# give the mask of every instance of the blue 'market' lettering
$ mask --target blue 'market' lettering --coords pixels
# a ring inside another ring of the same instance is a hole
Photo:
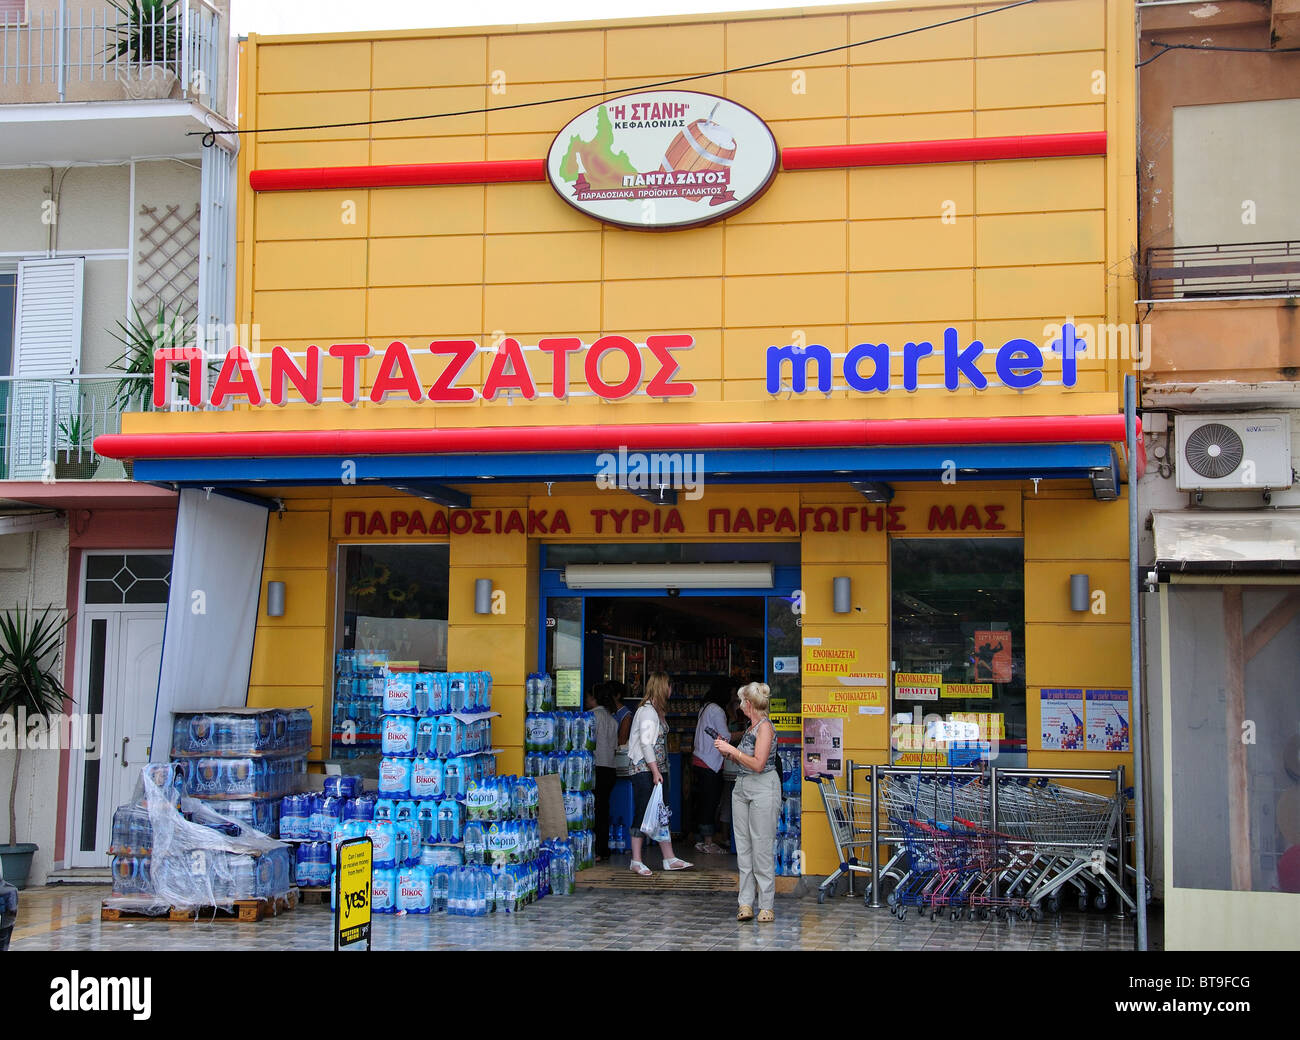
[[[949,326],[944,332],[945,386],[950,390],[958,390],[962,374],[975,389],[985,389],[988,384],[987,378],[976,367],[977,360],[984,353],[984,346],[981,341],[975,340],[964,350],[959,349],[959,341],[957,330]]]

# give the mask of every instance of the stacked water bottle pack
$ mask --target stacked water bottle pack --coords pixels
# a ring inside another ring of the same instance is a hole
[[[525,775],[532,777],[557,774],[561,781],[567,825],[571,833],[589,831],[595,824],[595,715],[590,712],[553,711],[551,680],[547,675],[530,675],[526,683],[525,758]]]
[[[778,748],[786,777],[783,787],[783,800],[774,847],[774,862],[777,875],[798,877],[801,873],[801,800],[802,788],[801,757],[799,747],[787,748]]]
[[[349,798],[336,782],[354,778],[326,778],[333,783],[321,799],[319,818],[300,816],[301,801],[289,800],[281,820],[293,829],[305,825],[312,839],[328,829],[329,841],[310,840],[298,845],[298,884],[333,886],[332,868],[340,842],[369,836],[373,847],[373,911],[377,914],[447,912],[475,915],[496,910],[511,912],[548,893],[569,894],[579,862],[570,842],[542,841],[536,820],[538,802],[536,782],[526,777],[501,776],[470,784],[464,800],[397,800],[365,794]]]
[[[488,672],[454,673],[391,673],[386,676],[381,727],[380,794],[397,799],[456,797],[463,800],[467,782],[495,775],[495,752],[492,747],[491,720],[497,713],[490,711],[492,678]]]
[[[389,654],[383,651],[340,650],[336,655],[336,665],[331,738],[334,758],[353,758],[373,755],[378,751],[380,743],[380,728]]]
[[[327,777],[323,794],[286,797],[281,816],[281,837],[306,839],[298,848],[298,883],[334,887],[332,871],[341,841],[369,836],[373,846],[372,910],[378,914],[447,912],[474,916],[498,910],[511,912],[546,894],[572,892],[575,872],[590,862],[593,850],[590,835],[573,834],[568,841],[542,841],[538,828],[538,784],[530,777],[498,776],[491,741],[491,676],[485,673],[397,673],[387,676],[380,736],[385,756],[381,763],[378,795],[361,793],[357,777]]]
[[[309,709],[221,709],[216,711],[176,713],[173,723],[172,761],[178,771],[182,794],[211,804],[212,811],[265,834],[276,833],[281,798],[299,787],[306,772],[306,758],[311,742],[311,717]]]

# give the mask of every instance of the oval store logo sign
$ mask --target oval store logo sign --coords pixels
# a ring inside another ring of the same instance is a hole
[[[646,91],[609,100],[580,114],[562,129],[553,142],[547,160],[548,179],[560,196],[579,210],[603,222],[638,230],[677,230],[719,221],[753,203],[769,186],[777,169],[778,149],[768,126],[751,110],[718,96],[684,91]]]

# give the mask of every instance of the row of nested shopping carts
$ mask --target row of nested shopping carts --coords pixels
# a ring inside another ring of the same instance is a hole
[[[866,874],[870,881],[863,901],[877,907],[881,896],[901,921],[911,908],[931,916],[1040,919],[1043,912],[1058,913],[1064,900],[1073,897],[1080,909],[1107,909],[1115,897],[1135,910],[1125,828],[1126,792],[1121,771],[1076,770],[972,769],[925,770],[914,768],[848,766],[851,779],[859,769],[869,774],[867,785],[838,786],[831,776],[810,777],[818,783],[841,865],[819,888],[820,903],[845,875]],[[1114,789],[1103,795],[1056,782],[1103,781]],[[881,864],[880,847],[892,852]],[[1150,886],[1141,889],[1150,899]]]

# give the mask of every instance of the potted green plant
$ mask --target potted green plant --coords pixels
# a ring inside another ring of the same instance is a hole
[[[10,715],[16,727],[39,717],[48,723],[52,716],[62,712],[68,698],[59,674],[59,651],[67,620],[52,613],[53,608],[47,606],[39,615],[21,608],[0,613],[0,715]],[[17,794],[24,739],[17,739],[15,745],[8,806],[8,844],[0,846],[0,871],[5,879],[21,890],[25,886],[32,859],[39,846],[17,842]],[[15,734],[25,739],[25,731]]]
[[[112,368],[132,377],[119,380],[114,393],[114,407],[120,411],[148,411],[152,406],[154,361],[156,350],[168,348],[181,348],[193,341],[193,323],[186,320],[179,306],[169,316],[166,305],[159,303],[156,317],[148,320],[132,302],[132,316],[127,322],[117,321],[117,330],[110,334],[126,348],[111,364]],[[180,368],[172,367],[177,395],[188,394],[188,379]]]
[[[118,25],[107,27],[112,39],[109,46],[110,60],[114,61],[116,75],[129,99],[157,99],[170,97],[177,84],[181,68],[183,0],[109,0],[122,18]]]
[[[85,453],[89,450],[91,438],[88,426],[83,426],[82,415],[73,414],[58,424],[58,446],[56,453],[54,476],[59,480],[76,478],[84,472]]]

